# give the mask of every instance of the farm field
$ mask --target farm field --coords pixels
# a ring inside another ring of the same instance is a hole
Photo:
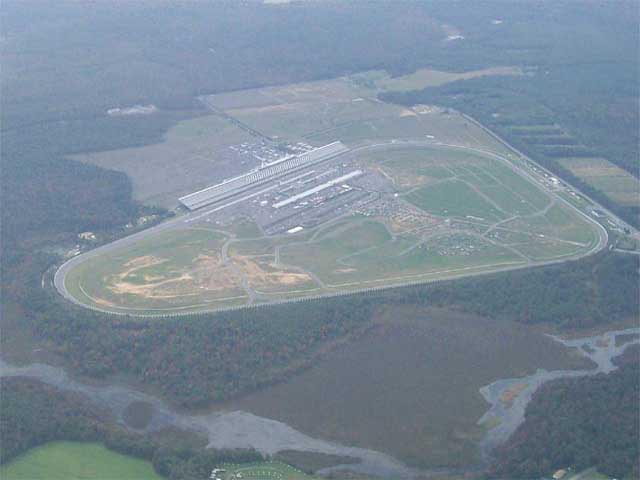
[[[253,221],[244,217],[227,224],[199,221],[144,238],[132,245],[93,256],[75,267],[65,277],[66,290],[80,302],[100,309],[122,313],[158,314],[210,310],[386,286],[449,278],[529,265],[582,255],[598,247],[601,237],[594,225],[561,202],[517,174],[502,162],[485,153],[438,145],[417,147],[393,146],[387,150],[360,153],[353,161],[365,168],[380,172],[392,182],[396,193],[372,206],[347,213],[338,218],[299,233],[265,236]]]
[[[306,433],[342,443],[387,452],[406,462],[429,468],[467,466],[478,460],[478,442],[484,431],[476,423],[488,406],[477,389],[497,379],[525,375],[539,369],[587,368],[587,363],[576,354],[527,326],[438,309],[393,306],[379,311],[376,317],[376,328],[364,337],[339,347],[311,368],[288,381],[251,394],[225,405],[284,422]]]
[[[385,71],[374,71],[357,74],[352,77],[358,84],[374,86],[379,89],[387,91],[403,91],[420,90],[428,87],[432,87],[441,85],[451,82],[470,79],[484,76],[507,75],[522,75],[522,71],[517,67],[496,67],[459,73],[455,72],[447,72],[428,69],[420,69],[411,74],[394,77],[389,76]]]
[[[594,157],[569,157],[559,159],[559,163],[570,171],[575,175],[602,192],[617,203],[627,206],[640,206],[640,181],[628,172],[613,164],[604,158]]]
[[[53,442],[33,449],[4,465],[0,467],[0,477],[4,480],[100,480],[112,479],[133,480],[159,480],[163,478],[156,474],[151,464],[145,461],[110,451],[100,444],[73,442]]]

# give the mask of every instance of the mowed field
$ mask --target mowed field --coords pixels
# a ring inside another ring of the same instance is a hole
[[[306,142],[318,146],[338,140],[350,146],[399,139],[435,139],[443,143],[479,147],[505,154],[509,151],[499,142],[456,112],[430,106],[419,106],[408,108],[382,102],[377,98],[377,94],[393,85],[393,89],[402,89],[404,84],[408,86],[429,82],[444,83],[455,80],[457,74],[425,70],[417,73],[419,82],[411,76],[398,77],[391,79],[386,75],[366,74],[329,80],[247,90],[208,96],[207,101],[254,129],[274,138]],[[494,73],[502,75],[503,70],[499,69]]]
[[[142,203],[172,208],[176,206],[179,197],[210,185],[214,180],[241,173],[256,165],[245,160],[237,161],[228,146],[252,141],[253,137],[246,132],[216,115],[204,115],[183,121],[167,131],[162,142],[157,144],[95,153],[74,155],[74,159],[109,169],[121,171],[127,174],[132,183],[134,198]]]
[[[163,478],[156,474],[151,463],[111,451],[100,444],[75,442],[53,442],[33,449],[21,456],[0,467],[0,477],[4,480],[109,480],[113,479],[124,480],[159,480]]]
[[[477,389],[498,379],[526,375],[538,369],[587,368],[587,363],[575,353],[527,326],[450,311],[409,306],[395,306],[381,309],[376,316],[377,327],[364,337],[341,346],[312,367],[288,381],[245,396],[223,407],[243,410],[284,422],[308,434],[351,445],[383,451],[411,464],[428,468],[469,466],[478,460],[478,442],[485,430],[476,424],[488,407]]]
[[[361,153],[355,160],[364,168],[382,172],[392,183],[397,193],[377,211],[354,212],[300,233],[265,237],[250,218],[241,219],[231,225],[213,228],[209,222],[195,223],[148,237],[130,246],[92,257],[73,268],[65,277],[66,290],[83,304],[114,312],[154,314],[209,310],[447,278],[524,266],[586,254],[599,245],[600,237],[594,225],[561,202],[514,172],[507,163],[481,151],[439,145],[416,147],[390,145],[389,149]]]
[[[594,157],[567,157],[559,160],[561,164],[579,178],[606,194],[610,198],[621,205],[628,206],[640,206],[640,181],[628,172],[613,164],[604,158]]]
[[[447,72],[424,68],[409,74],[393,77],[383,70],[377,70],[364,72],[355,74],[350,77],[357,85],[383,91],[408,91],[421,90],[430,87],[435,87],[448,83],[462,80],[466,80],[486,76],[497,76],[506,75],[511,76],[524,74],[519,67],[509,66],[505,67],[495,67],[464,72]]]
[[[296,468],[278,461],[269,461],[265,462],[245,464],[220,464],[217,468],[226,470],[220,474],[219,478],[226,480],[235,480],[241,478],[249,480],[311,480],[321,478],[321,477],[310,476]]]

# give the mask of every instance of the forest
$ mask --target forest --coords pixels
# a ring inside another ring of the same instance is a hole
[[[36,380],[23,377],[0,378],[0,387],[2,391],[2,408],[0,412],[0,440],[3,447],[0,454],[0,463],[5,463],[32,448],[48,442],[61,440],[101,442],[108,448],[117,452],[151,461],[155,470],[166,478],[180,480],[208,478],[212,469],[224,462],[238,463],[264,460],[263,456],[252,450],[218,450],[176,445],[168,440],[163,441],[139,434],[131,433],[116,424],[108,412],[101,410],[82,394],[62,391]]]
[[[565,379],[548,382],[536,392],[526,410],[525,421],[504,446],[498,449],[491,471],[492,476],[500,478],[532,478],[544,476],[558,469],[572,467],[576,472],[595,466],[600,473],[619,478],[637,478],[640,474],[638,461],[640,457],[638,403],[640,396],[640,348],[633,346],[626,349],[624,354],[615,359],[619,368],[612,373],[574,379]]]
[[[213,315],[195,315],[178,319],[147,320],[107,316],[64,303],[52,291],[41,288],[44,273],[61,260],[60,253],[75,243],[77,233],[90,229],[107,236],[123,235],[124,225],[150,210],[133,202],[130,182],[124,175],[72,161],[67,155],[150,144],[159,141],[166,130],[180,120],[205,113],[193,98],[200,94],[334,77],[371,69],[386,69],[396,75],[424,67],[461,71],[495,65],[519,65],[536,76],[470,81],[439,89],[386,98],[396,102],[435,101],[465,110],[501,133],[500,124],[487,117],[498,106],[524,107],[524,119],[560,123],[588,147],[628,169],[625,159],[637,143],[635,64],[637,45],[634,1],[579,3],[567,0],[547,4],[491,1],[407,2],[402,9],[364,2],[316,2],[277,6],[232,1],[173,5],[165,9],[150,1],[123,4],[44,1],[24,2],[8,0],[0,13],[3,27],[0,126],[1,295],[22,327],[57,355],[75,372],[105,378],[120,372],[158,390],[176,404],[193,407],[223,400],[286,378],[309,365],[333,343],[367,331],[378,307],[394,304],[438,305],[570,330],[600,326],[638,316],[638,258],[605,253],[576,262],[473,279]],[[153,458],[158,472],[174,478],[200,477],[217,453],[183,452],[148,446],[137,437],[102,427],[102,417],[79,399],[23,379],[2,379],[1,423],[4,461],[45,439],[96,439]],[[106,109],[138,103],[158,105],[159,114],[141,117],[108,117]],[[459,29],[464,41],[446,41],[443,24]],[[544,93],[553,96],[541,120],[536,105]],[[553,167],[553,156],[531,155]],[[637,212],[616,211],[632,221]]]
[[[167,10],[142,2],[119,8],[104,2],[88,10],[79,3],[42,2],[25,14],[22,2],[7,2],[2,13],[8,40],[1,45],[7,60],[2,81],[3,105],[0,193],[2,202],[1,258],[3,298],[12,303],[30,328],[81,372],[104,376],[123,369],[145,382],[154,384],[181,403],[193,405],[224,398],[278,380],[307,365],[322,346],[365,329],[377,305],[387,302],[414,302],[453,305],[486,315],[517,316],[521,321],[558,323],[577,328],[605,321],[614,313],[624,316],[636,314],[633,305],[635,264],[631,259],[604,256],[561,267],[487,277],[480,281],[469,281],[390,291],[377,297],[347,297],[296,306],[249,310],[220,318],[209,315],[157,322],[110,318],[62,303],[55,295],[41,290],[42,274],[58,261],[60,250],[75,245],[77,232],[93,230],[105,237],[123,235],[124,225],[150,210],[133,202],[130,182],[124,175],[71,160],[66,155],[154,143],[174,122],[203,113],[193,99],[198,94],[335,76],[380,67],[399,74],[426,65],[455,71],[501,64],[565,63],[578,54],[594,58],[607,55],[630,33],[627,17],[631,3],[621,2],[613,9],[587,9],[563,1],[544,8],[477,2],[471,8],[456,1],[446,8],[440,3],[409,2],[406,9],[338,2],[274,7],[224,2],[194,6],[176,5]],[[137,103],[157,103],[160,114],[142,117],[107,117],[106,108]],[[458,26],[472,42],[442,43],[444,23]],[[607,31],[596,48],[581,48],[584,38],[602,27]],[[559,46],[540,34],[541,30],[563,35],[566,41]],[[608,289],[606,278],[624,278],[619,289]],[[243,26],[232,30],[225,18],[244,18]],[[498,36],[492,21],[498,13],[505,18]],[[614,15],[623,25],[614,31],[608,26]],[[595,281],[603,286],[592,296],[588,287]],[[166,39],[166,31],[174,32],[167,44],[148,39]],[[372,44],[367,38],[386,38],[384,45]],[[214,369],[210,358],[228,358]],[[276,318],[267,331],[263,318]],[[120,48],[110,48],[115,35]],[[236,54],[225,54],[228,44]],[[155,21],[139,22],[142,15]],[[38,59],[35,68],[26,59]],[[519,289],[506,288],[518,281]]]

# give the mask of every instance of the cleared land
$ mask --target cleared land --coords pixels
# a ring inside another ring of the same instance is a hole
[[[176,206],[178,197],[209,185],[211,179],[222,171],[229,171],[233,174],[239,174],[255,165],[249,158],[237,160],[229,149],[229,145],[252,141],[251,135],[234,125],[215,115],[206,115],[181,122],[167,132],[162,143],[146,146],[79,155],[75,159],[110,169],[122,171],[132,180],[134,199],[150,205],[159,205],[169,208]]]
[[[559,126],[555,124],[534,124],[532,125],[512,125],[508,127],[511,134],[518,137],[523,142],[528,143],[530,147],[554,158],[559,164],[581,180],[603,193],[613,201],[622,206],[635,207],[640,206],[640,182],[635,176],[606,159],[598,156],[592,156],[591,149],[582,144]],[[547,112],[544,116],[549,116],[551,112]]]
[[[346,143],[371,139],[423,137],[428,134],[448,143],[501,146],[489,137],[473,130],[462,117],[431,108],[417,109],[422,113],[377,101],[375,96],[390,84],[394,89],[415,88],[421,85],[446,83],[462,77],[495,74],[515,74],[518,70],[509,66],[461,74],[424,70],[406,76],[391,78],[382,72],[371,72],[346,78],[239,91],[206,97],[206,103],[276,140],[305,141],[317,146],[339,139]],[[160,144],[80,155],[73,157],[81,161],[125,172],[133,183],[134,197],[144,203],[172,207],[177,206],[177,198],[221,180],[242,173],[260,163],[250,155],[239,155],[243,147],[257,141],[250,133],[220,114],[211,114],[183,121],[169,130]]]
[[[373,85],[377,88],[390,91],[403,91],[420,90],[429,87],[434,87],[455,81],[464,80],[486,76],[505,75],[522,75],[522,71],[517,67],[495,67],[484,69],[460,73],[446,72],[429,69],[420,69],[411,74],[395,77],[391,77],[383,71],[375,71],[354,75],[354,81],[366,85]]]
[[[141,195],[151,200],[192,185],[211,184],[277,155],[276,141],[295,149],[341,140],[353,149],[332,169],[363,170],[363,182],[349,182],[347,194],[368,197],[348,207],[336,200],[321,221],[306,223],[328,199],[286,206],[290,225],[306,224],[304,231],[288,234],[289,226],[267,236],[274,198],[288,198],[283,189],[249,200],[243,213],[200,213],[176,219],[170,228],[143,236],[141,240],[75,259],[63,282],[69,296],[82,304],[117,313],[156,314],[211,310],[462,276],[573,258],[601,249],[606,236],[597,226],[546,189],[536,185],[522,168],[523,160],[481,128],[455,112],[422,105],[408,109],[380,102],[374,95],[382,88],[355,77],[211,95],[202,100],[219,114],[184,122],[170,131],[162,145],[100,154],[107,165],[121,167],[150,186],[140,188]],[[217,150],[209,154],[209,175],[189,168],[190,151],[216,146]],[[413,78],[397,78],[393,82],[414,82]],[[261,134],[250,143],[247,136]]]
[[[594,157],[572,157],[559,159],[559,163],[570,171],[575,175],[604,193],[619,204],[627,206],[640,206],[640,184],[639,180],[628,172],[613,164],[604,158]]]
[[[163,478],[156,474],[149,462],[110,451],[100,444],[90,443],[64,442],[52,442],[40,447],[35,448],[5,465],[0,468],[0,477],[5,480],[103,480],[107,479],[138,480],[159,480]]]

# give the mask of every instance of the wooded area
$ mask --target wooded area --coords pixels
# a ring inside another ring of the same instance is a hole
[[[591,377],[558,380],[547,383],[536,392],[527,408],[525,421],[504,446],[496,452],[496,460],[491,470],[491,475],[500,478],[534,478],[548,475],[558,469],[570,467],[577,472],[595,466],[600,473],[619,478],[637,478],[640,474],[638,462],[640,447],[638,440],[640,436],[638,399],[640,395],[640,349],[636,346],[628,348],[622,356],[617,358],[619,369],[609,374],[601,374]]]
[[[164,442],[139,434],[134,434],[115,424],[109,413],[96,407],[82,394],[62,391],[38,381],[24,377],[0,378],[0,388],[2,392],[2,407],[0,411],[0,439],[2,446],[0,453],[0,463],[4,463],[34,447],[56,440],[101,442],[108,448],[117,452],[151,461],[156,471],[166,478],[179,480],[208,478],[212,469],[224,462],[238,463],[264,460],[263,456],[252,450],[220,450],[177,446],[170,442]]]
[[[377,307],[392,304],[436,305],[572,329],[597,326],[638,316],[638,258],[605,253],[578,262],[438,284],[212,315],[195,315],[177,319],[147,320],[107,316],[67,304],[50,291],[41,289],[42,275],[84,229],[110,235],[122,235],[124,224],[149,211],[132,201],[130,183],[125,176],[67,159],[69,154],[142,145],[159,141],[165,131],[179,120],[204,113],[193,99],[199,94],[332,77],[379,67],[402,74],[424,66],[460,71],[501,64],[536,68],[536,76],[475,79],[437,89],[384,99],[402,102],[442,103],[466,111],[512,140],[493,114],[497,108],[511,109],[512,122],[560,123],[589,148],[629,170],[637,159],[637,35],[635,2],[589,3],[566,1],[549,3],[459,2],[415,2],[396,9],[368,2],[324,2],[286,6],[223,2],[173,5],[164,10],[151,3],[94,3],[86,10],[78,3],[6,1],[3,6],[2,142],[0,183],[2,299],[15,305],[19,321],[77,372],[99,377],[125,373],[183,406],[201,406],[282,380],[308,365],[336,341],[365,332]],[[25,380],[3,378],[0,414],[4,461],[45,439],[92,439],[154,459],[157,471],[173,478],[201,477],[217,454],[161,450],[120,431],[103,430],[101,417],[77,398]],[[583,380],[604,383],[584,386],[583,397],[595,386],[606,409],[608,385],[620,394],[620,407],[628,408],[628,384],[620,378]],[[161,111],[156,115],[126,118],[106,116],[107,108],[153,102]],[[445,41],[442,24],[457,27],[465,40]],[[556,168],[550,151],[540,155],[513,141],[547,166]],[[553,419],[554,399],[540,411],[539,417]],[[633,222],[638,213],[606,204]],[[617,463],[626,466],[633,451],[626,449]],[[582,445],[574,439],[557,437],[573,449]],[[575,183],[600,200],[588,185]],[[546,104],[543,113],[535,105]]]

